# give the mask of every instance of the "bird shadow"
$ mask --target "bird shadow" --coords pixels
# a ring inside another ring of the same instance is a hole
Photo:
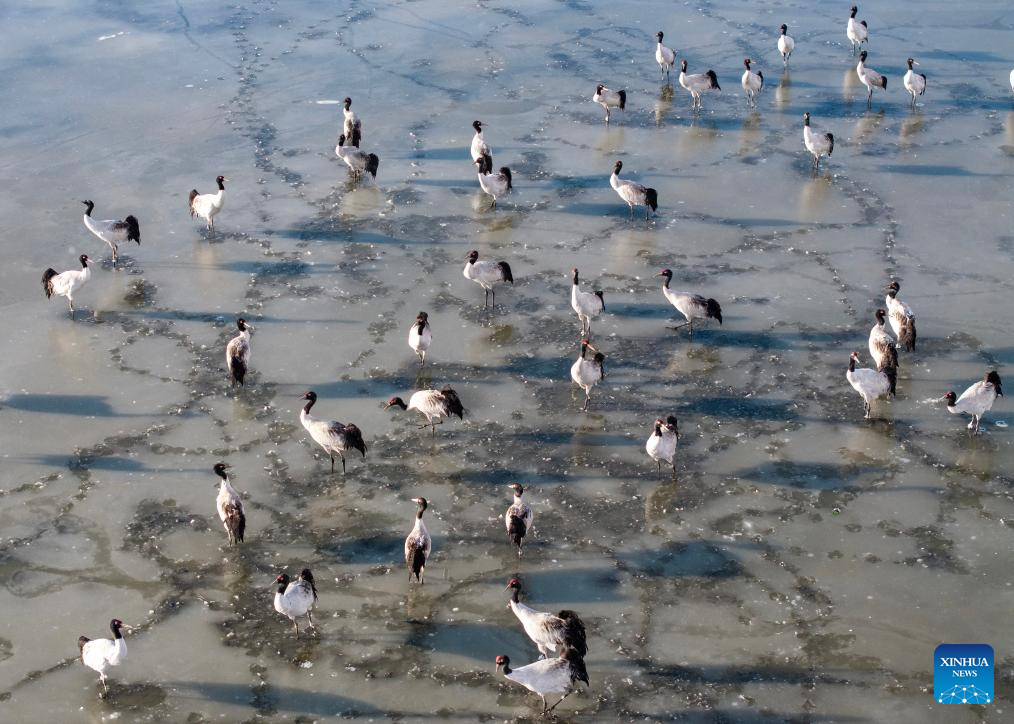
[[[143,414],[117,412],[107,401],[107,397],[102,395],[25,393],[12,395],[0,402],[0,408],[6,407],[31,412],[94,417],[149,417]]]
[[[249,685],[220,682],[194,681],[164,681],[163,686],[173,691],[175,696],[181,699],[190,698],[246,706],[250,705],[255,699],[260,707],[273,709],[282,712],[304,713],[326,716],[376,716],[387,713],[369,704],[343,696],[300,688],[284,686],[253,687]]]

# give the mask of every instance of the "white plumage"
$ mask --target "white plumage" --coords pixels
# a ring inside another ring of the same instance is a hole
[[[858,11],[857,6],[852,6],[850,12],[850,17],[847,23],[846,35],[852,46],[852,54],[854,55],[857,49],[864,43],[868,41],[868,27],[866,21],[856,21],[856,15]]]
[[[586,411],[590,402],[590,390],[604,378],[604,355],[593,347],[588,340],[582,340],[579,356],[571,368],[571,378],[585,392],[586,400],[581,410]],[[589,349],[594,353],[594,357],[588,359],[585,354]]]
[[[973,419],[967,427],[977,433],[979,432],[981,417],[991,409],[998,396],[1003,396],[1002,383],[997,371],[993,370],[987,373],[982,381],[977,382],[966,389],[960,397],[956,397],[954,391],[949,391],[945,396],[948,411],[953,414],[973,414]]]
[[[581,326],[581,332],[582,336],[590,334],[591,321],[599,315],[605,309],[603,291],[584,292],[579,289],[579,272],[576,267],[571,270],[573,277],[571,296],[571,306],[579,318]]]
[[[500,283],[508,283],[512,286],[514,282],[510,265],[504,261],[495,262],[486,260],[479,261],[479,255],[477,250],[472,250],[468,253],[466,264],[463,270],[463,276],[467,279],[473,281],[478,284],[484,289],[485,297],[484,307],[488,305],[492,294],[492,306],[495,307],[495,286]]]
[[[664,423],[660,418],[655,420],[653,430],[646,443],[645,449],[650,458],[657,463],[659,475],[661,473],[661,461],[666,461],[672,468],[674,478],[676,474],[675,456],[679,435],[677,418],[671,414]]]
[[[345,424],[335,421],[318,420],[311,416],[310,411],[317,399],[316,392],[308,391],[301,397],[307,401],[300,414],[300,421],[311,437],[331,458],[331,472],[334,473],[335,453],[340,457],[344,473],[346,469],[344,452],[355,449],[360,451],[364,459],[367,451],[367,447],[363,439],[360,429],[354,424]]]
[[[230,467],[222,463],[217,463],[213,468],[215,473],[220,477],[219,490],[216,500],[216,508],[229,538],[229,542],[234,545],[243,542],[245,530],[245,514],[242,500],[230,481],[227,472]]]
[[[474,162],[478,167],[478,178],[482,191],[493,198],[490,207],[495,209],[498,197],[506,195],[512,190],[512,173],[508,167],[501,167],[498,172],[493,172],[492,159],[490,155],[484,155]]]
[[[335,148],[336,155],[345,163],[352,173],[355,179],[360,178],[364,172],[369,173],[375,180],[379,167],[379,158],[376,154],[364,152],[354,145],[346,146],[346,141],[350,139],[343,133],[339,138],[338,144]]]
[[[215,179],[219,190],[214,193],[201,194],[195,189],[191,190],[189,200],[190,216],[206,219],[208,229],[214,229],[214,219],[224,206],[224,197],[225,189],[224,182],[228,179],[220,175]]]
[[[417,583],[424,584],[424,570],[432,549],[432,540],[423,521],[423,515],[428,506],[427,500],[422,497],[412,499],[418,506],[413,527],[406,539],[404,548],[405,558],[409,571],[410,583],[414,574]]]
[[[470,153],[474,163],[484,156],[490,156],[492,159],[492,151],[490,147],[486,142],[483,135],[482,122],[476,119],[471,126],[476,130],[470,145]]]
[[[533,521],[533,512],[530,506],[522,500],[524,489],[520,484],[515,483],[508,485],[512,490],[514,495],[513,502],[506,510],[504,518],[508,536],[517,548],[519,558],[522,553],[523,540],[531,528]]]
[[[519,598],[521,585],[518,577],[512,577],[505,590],[512,591],[509,607],[522,624],[527,635],[536,645],[540,653],[540,657],[547,658],[572,648],[580,657],[587,654],[586,632],[583,622],[575,612],[570,610],[562,610],[556,614],[537,611],[520,602]]]
[[[250,334],[254,327],[246,323],[245,319],[241,318],[237,320],[238,334],[228,342],[226,349],[226,360],[227,368],[234,384],[243,385],[248,368],[251,355],[251,338]]]
[[[127,658],[127,646],[120,629],[126,625],[118,619],[111,619],[110,628],[113,634],[113,639],[98,639],[92,640],[84,636],[79,637],[78,642],[82,663],[98,673],[104,690],[109,691],[106,682],[106,675],[110,668],[121,665]]]
[[[298,638],[299,634],[297,618],[303,615],[307,615],[309,627],[315,628],[312,619],[312,609],[318,597],[313,576],[309,568],[302,570],[298,578],[290,582],[289,576],[283,572],[274,580],[278,586],[274,596],[273,606],[276,611],[290,619],[293,623],[295,631],[295,637]]]
[[[1014,69],[1012,69],[1010,75],[1009,80],[1012,92],[1014,92]]]
[[[91,279],[91,272],[90,265],[92,261],[87,255],[83,254],[78,257],[83,269],[77,270],[70,270],[59,273],[50,267],[45,271],[42,278],[42,285],[48,299],[54,295],[65,296],[68,300],[70,313],[73,320],[74,314],[73,295],[83,287]]]
[[[95,205],[90,199],[82,202],[87,208],[83,218],[84,224],[90,232],[108,245],[112,252],[114,265],[118,258],[118,244],[133,240],[140,246],[140,237],[139,222],[135,216],[129,215],[124,219],[100,220],[94,219],[91,215]]]
[[[907,62],[908,69],[903,79],[904,86],[911,96],[913,106],[916,101],[916,97],[924,94],[927,86],[927,79],[924,73],[916,73],[913,69],[913,65],[920,65],[913,59],[908,57]]]
[[[783,23],[780,27],[780,35],[777,44],[779,52],[782,56],[784,65],[787,65],[789,59],[794,49],[794,41],[792,37],[787,34],[787,25]]]
[[[699,294],[686,292],[674,291],[669,288],[673,273],[670,269],[665,269],[657,275],[664,278],[662,290],[664,296],[674,308],[682,314],[686,320],[684,324],[673,327],[671,329],[679,329],[683,326],[689,326],[689,333],[692,338],[694,320],[701,319],[715,318],[721,326],[723,320],[721,306],[715,299],[705,297]]]
[[[895,395],[896,375],[896,366],[890,363],[875,370],[868,368],[857,368],[858,356],[856,352],[851,353],[846,377],[851,386],[861,395],[864,401],[864,417],[868,420],[871,416],[871,403],[876,400]]]
[[[420,312],[417,317],[410,330],[408,340],[408,344],[419,357],[421,364],[425,363],[426,354],[431,345],[432,341],[431,329],[428,320],[428,314],[425,312]]]
[[[399,407],[404,410],[416,410],[426,418],[426,423],[418,427],[422,428],[429,426],[435,435],[435,424],[443,424],[443,418],[456,415],[463,420],[463,406],[456,392],[450,387],[446,385],[440,390],[431,389],[421,390],[412,394],[407,405],[400,397],[393,397],[385,404],[385,409],[392,407]]]
[[[350,97],[345,97],[343,101],[343,133],[350,141],[353,145],[358,147],[362,132],[362,125],[361,121],[355,112],[351,108],[352,101]]]
[[[859,63],[857,64],[856,71],[860,81],[868,90],[868,104],[871,103],[874,89],[879,88],[886,90],[887,86],[887,78],[871,68],[866,68],[865,61],[868,55],[866,50],[861,52]]]
[[[687,60],[684,59],[681,63],[681,71],[679,77],[679,83],[683,88],[691,93],[692,97],[692,108],[700,109],[702,93],[713,89],[717,90],[721,90],[717,77],[714,71],[710,69],[704,73],[700,74],[686,74],[687,64]]]
[[[804,112],[804,118],[803,138],[806,149],[813,155],[813,166],[815,171],[819,166],[819,161],[821,157],[826,156],[831,157],[834,147],[834,136],[830,133],[816,133],[811,128],[810,122],[811,118],[809,112]]]
[[[892,281],[887,288],[887,295],[885,299],[889,322],[893,332],[906,351],[915,351],[917,337],[914,314],[909,306],[904,302],[896,298],[901,285],[896,281]]]
[[[666,79],[670,78],[672,70],[674,66],[676,51],[663,45],[662,41],[664,36],[662,31],[656,32],[657,44],[655,55],[655,59]]]
[[[592,98],[593,102],[600,104],[605,109],[606,113],[605,120],[607,124],[610,122],[610,112],[612,108],[625,109],[626,99],[626,90],[612,90],[606,87],[602,84],[598,84],[595,93]]]
[[[761,92],[764,84],[763,72],[755,72],[751,70],[751,59],[747,58],[743,61],[745,69],[741,78],[741,84],[751,105],[755,103],[756,96]]]
[[[582,681],[587,685],[589,681],[583,657],[571,649],[566,649],[560,657],[540,660],[517,669],[511,669],[509,656],[499,655],[496,659],[497,672],[502,670],[505,678],[521,685],[540,696],[543,702],[543,714],[549,713],[574,691],[577,682]],[[561,694],[561,699],[550,708],[545,698],[549,694]]]
[[[646,220],[648,219],[649,207],[653,214],[657,209],[658,203],[656,190],[626,179],[620,179],[618,175],[622,168],[622,161],[617,161],[610,177],[610,184],[623,201],[628,204],[631,219],[635,206],[644,206],[646,210]]]
[[[878,309],[875,314],[876,321],[870,331],[868,343],[870,353],[878,369],[892,363],[897,367],[897,348],[895,339],[887,332],[885,321],[886,313],[884,309]]]

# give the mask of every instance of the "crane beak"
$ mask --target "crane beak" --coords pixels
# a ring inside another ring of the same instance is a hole
[[[920,63],[915,61],[913,61],[913,65],[917,65],[916,66],[920,65]]]

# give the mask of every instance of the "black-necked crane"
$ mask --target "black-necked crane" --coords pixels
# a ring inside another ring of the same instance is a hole
[[[612,108],[625,109],[626,99],[627,95],[625,90],[612,90],[606,87],[602,84],[598,84],[592,100],[602,106],[606,112],[605,120],[607,124],[610,122],[610,111]]]
[[[887,287],[887,294],[885,298],[885,303],[888,314],[888,320],[895,335],[906,351],[915,351],[917,337],[914,314],[909,306],[904,302],[898,299],[897,295],[900,290],[900,284],[894,279]]]
[[[426,564],[432,550],[432,539],[423,520],[424,513],[428,506],[428,501],[422,497],[411,499],[418,505],[413,527],[406,538],[404,549],[406,563],[409,571],[409,583],[414,575],[420,585],[424,584],[424,573]]]
[[[968,424],[968,428],[978,434],[982,416],[991,409],[997,397],[1003,396],[1002,382],[996,369],[986,373],[983,380],[973,384],[958,397],[951,390],[943,397],[947,402],[947,410],[953,414],[973,414],[973,420]]]
[[[581,343],[579,355],[571,368],[571,378],[585,392],[586,399],[581,411],[587,411],[590,401],[590,390],[604,378],[604,355],[593,347],[588,340],[584,339]],[[595,355],[590,358],[586,355],[590,349]]]
[[[664,278],[662,289],[663,295],[672,306],[683,315],[687,322],[670,328],[676,330],[688,325],[691,339],[693,334],[693,324],[695,320],[716,319],[721,326],[723,321],[721,305],[714,299],[705,297],[699,294],[671,290],[669,286],[674,273],[669,269],[665,269],[656,276]]]
[[[247,324],[245,319],[239,318],[237,322],[238,334],[229,341],[226,348],[226,360],[227,368],[233,383],[243,385],[249,365],[251,354],[251,339],[250,334],[254,329],[253,325]]]
[[[79,636],[78,643],[82,663],[99,674],[104,691],[108,691],[106,680],[109,669],[123,663],[127,657],[127,646],[122,634],[121,628],[131,628],[118,619],[114,618],[110,622],[109,627],[113,634],[113,639],[90,639],[84,636]]]
[[[647,187],[637,182],[619,178],[619,173],[622,169],[622,161],[616,161],[610,179],[610,185],[623,201],[628,204],[631,219],[632,219],[634,206],[645,206],[645,219],[648,220],[649,210],[653,213],[657,211],[658,203],[657,189]]]
[[[130,241],[134,241],[140,246],[140,235],[139,222],[135,216],[129,215],[122,219],[97,220],[91,216],[95,204],[90,200],[81,201],[86,207],[86,211],[83,217],[84,224],[90,232],[109,246],[112,252],[113,264],[118,260],[118,245]]]
[[[878,369],[888,365],[893,357],[895,366],[897,366],[897,347],[895,339],[886,330],[886,312],[883,308],[875,311],[875,324],[871,327],[868,344],[870,354]]]
[[[360,179],[365,171],[375,180],[379,167],[379,158],[376,154],[363,151],[354,145],[345,145],[348,138],[343,133],[339,138],[338,144],[335,148],[336,155],[345,163],[356,180]]]
[[[496,658],[497,671],[502,673],[506,679],[523,686],[541,697],[543,704],[543,714],[549,713],[574,691],[578,682],[583,682],[589,686],[589,680],[583,657],[571,649],[567,649],[559,657],[540,660],[517,669],[511,669],[509,656],[499,654]],[[561,698],[550,707],[546,700],[546,696],[551,694],[560,694]]]
[[[712,90],[721,90],[717,77],[714,71],[710,69],[704,73],[700,74],[686,74],[688,63],[685,59],[681,61],[681,71],[679,77],[679,83],[686,90],[691,93],[693,101],[692,108],[700,111],[701,105],[701,97],[703,93]]]
[[[913,65],[920,65],[912,58],[908,58],[907,63],[908,69],[903,78],[903,84],[905,88],[909,93],[911,97],[911,102],[914,107],[917,96],[921,96],[925,93],[927,85],[927,79],[925,74],[914,72]]]
[[[764,77],[761,71],[755,72],[751,70],[752,61],[749,57],[744,60],[744,71],[741,80],[741,84],[747,96],[750,105],[754,105],[756,101],[756,97],[762,91],[764,84]]]
[[[581,336],[590,336],[591,321],[605,310],[603,291],[599,290],[588,292],[582,291],[579,286],[579,271],[576,267],[571,269],[572,275],[571,306],[579,318],[581,326]]]
[[[342,462],[343,474],[346,470],[346,463],[344,453],[351,450],[359,450],[365,460],[367,448],[360,429],[354,424],[345,424],[335,421],[318,420],[309,413],[317,400],[317,394],[312,390],[307,392],[301,397],[307,401],[300,413],[300,421],[315,442],[322,447],[329,456],[331,461],[331,472],[334,473],[335,455],[339,456]]]
[[[857,368],[858,356],[856,352],[851,353],[846,377],[851,386],[860,394],[864,401],[864,418],[871,419],[871,406],[873,401],[886,398],[895,395],[896,385],[896,350],[892,350],[892,354],[888,355],[887,364],[879,366],[878,369],[864,368]]]
[[[674,66],[676,53],[675,49],[666,47],[663,43],[664,34],[661,30],[656,33],[657,43],[655,55],[655,59],[664,77],[668,81],[671,76],[671,72]]]
[[[217,463],[213,468],[214,472],[221,480],[216,483],[220,486],[216,501],[216,507],[220,518],[227,533],[230,545],[234,545],[243,542],[246,523],[243,503],[238,493],[232,485],[228,475],[229,466],[223,463]]]
[[[867,51],[863,50],[860,54],[860,59],[857,65],[856,70],[859,80],[868,90],[868,105],[872,104],[872,96],[875,88],[886,90],[887,86],[887,77],[870,68],[866,67],[865,62],[868,56]]]
[[[51,298],[54,294],[68,298],[70,316],[74,318],[73,296],[91,279],[91,272],[90,265],[94,262],[85,254],[79,255],[79,261],[82,267],[80,270],[70,270],[59,273],[51,268],[46,269],[42,278],[42,285],[47,297]]]
[[[857,21],[856,17],[858,10],[857,6],[853,5],[850,11],[850,16],[847,22],[846,35],[852,46],[852,54],[854,55],[861,44],[868,42],[868,26],[866,20]]]
[[[805,112],[803,118],[804,122],[803,131],[803,137],[804,145],[813,157],[813,167],[815,171],[819,168],[819,162],[821,157],[825,156],[829,157],[832,155],[834,147],[834,138],[833,134],[828,132],[822,133],[814,132],[811,127],[811,116],[809,112]]]
[[[647,453],[657,464],[659,474],[661,474],[661,464],[664,460],[671,466],[674,478],[676,474],[675,454],[679,438],[678,421],[674,415],[669,415],[665,421],[659,418],[655,420],[652,432],[647,441],[645,447]]]
[[[533,523],[533,512],[531,508],[522,498],[524,487],[518,483],[513,483],[508,486],[513,492],[513,502],[505,511],[504,519],[509,539],[517,548],[518,556],[521,557],[523,542]]]
[[[783,59],[783,65],[787,66],[788,61],[794,49],[794,39],[787,34],[788,28],[786,24],[780,25],[780,34],[777,43],[778,50]]]
[[[492,201],[489,208],[495,208],[499,197],[509,194],[513,190],[512,179],[512,171],[507,167],[502,167],[495,173],[493,169],[491,156],[485,155],[474,162],[478,167],[478,179],[482,191],[491,197]]]
[[[463,420],[464,408],[456,392],[449,386],[445,385],[441,390],[430,389],[418,391],[412,394],[407,405],[400,397],[392,397],[386,404],[384,409],[395,407],[405,410],[416,410],[426,418],[426,422],[418,428],[431,427],[431,433],[435,435],[435,424],[443,424],[443,419],[456,415]]]
[[[192,189],[189,195],[189,208],[191,217],[202,218],[206,220],[208,229],[213,231],[215,218],[224,206],[225,183],[228,179],[220,175],[215,179],[218,187],[218,192],[201,194],[197,189]]]
[[[431,327],[428,321],[428,313],[424,312],[419,312],[410,330],[408,340],[409,345],[420,359],[420,365],[425,364],[426,354],[431,345],[432,341]]]
[[[511,591],[511,598],[508,605],[524,628],[526,633],[537,647],[542,658],[548,658],[571,648],[581,656],[587,655],[586,631],[583,622],[573,610],[562,610],[555,614],[538,611],[520,602],[521,581],[515,576],[510,579],[505,590]]]
[[[492,151],[485,139],[483,135],[483,122],[476,120],[471,124],[475,131],[470,146],[470,154],[474,163],[484,156],[489,156],[492,160]]]
[[[467,279],[471,280],[478,284],[484,289],[485,295],[484,309],[489,304],[492,295],[492,306],[495,307],[495,285],[502,283],[508,283],[513,285],[514,281],[510,265],[505,261],[496,262],[487,260],[479,261],[479,254],[477,250],[471,250],[467,256],[466,264],[463,270],[463,276]]]
[[[350,141],[353,145],[358,147],[358,142],[362,136],[362,125],[361,120],[351,108],[352,100],[350,97],[345,97],[343,101],[343,133]]]
[[[310,569],[304,567],[297,579],[290,581],[288,574],[282,573],[275,578],[276,589],[273,604],[276,611],[290,619],[294,625],[295,639],[299,637],[297,617],[307,615],[309,628],[315,628],[312,619],[312,610],[318,598],[314,578]]]

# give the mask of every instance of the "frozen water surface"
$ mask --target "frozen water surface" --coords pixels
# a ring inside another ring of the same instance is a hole
[[[577,609],[588,625],[591,690],[566,700],[557,716],[582,721],[1009,722],[1012,695],[1012,452],[1003,399],[974,439],[938,398],[1012,362],[1014,104],[1007,85],[1014,11],[991,2],[862,5],[871,33],[869,64],[890,77],[868,111],[844,35],[848,4],[511,2],[53,3],[5,7],[0,172],[6,258],[1,268],[0,581],[0,718],[6,721],[307,721],[341,717],[404,721],[478,721],[537,716],[538,698],[493,676],[497,653],[527,664],[537,653],[507,608],[506,579],[519,572],[533,607]],[[902,355],[897,401],[877,404],[873,422],[843,378],[851,349],[866,357],[868,330],[892,275],[919,316],[919,351]],[[991,643],[997,651],[997,701],[987,707],[934,705],[931,654],[938,643]],[[592,331],[608,371],[586,415],[567,371],[578,351],[578,324],[569,307],[570,267],[607,298]],[[320,395],[315,413],[362,427],[370,453],[335,476],[297,421],[304,390]],[[95,677],[74,660],[77,635],[102,636],[112,616],[137,624],[107,700],[98,699]],[[310,566],[320,587],[316,634],[297,640],[271,606],[272,579]],[[714,67],[723,86],[694,117],[686,91],[665,92],[652,56],[658,28],[695,73]],[[429,435],[412,417],[381,409],[390,396],[451,383],[469,413]],[[333,148],[345,94],[364,122],[364,147],[381,157],[378,183],[353,187]],[[673,268],[673,285],[718,298],[726,323],[674,333],[656,273]],[[474,118],[485,122],[496,165],[513,169],[515,192],[489,212],[466,154]],[[429,498],[434,550],[425,587],[408,586],[400,552],[418,494]],[[229,461],[248,508],[247,542],[229,550],[214,508],[216,460]],[[70,269],[83,252],[100,259],[71,324],[62,298],[46,303],[38,286],[43,268]],[[144,243],[124,246],[119,270],[80,223],[86,197],[100,218],[137,214]],[[513,480],[528,484],[537,528],[520,563],[506,544],[501,519]],[[466,253],[510,262],[517,284],[498,290],[495,312],[482,310],[482,290],[460,276]],[[659,478],[642,447],[656,415],[680,418],[677,479]],[[221,353],[240,314],[256,325],[248,387],[230,390]],[[616,159],[627,176],[659,189],[659,216],[632,220],[607,183]],[[210,190],[218,173],[231,179],[214,238],[186,214],[189,189]],[[800,139],[803,111],[836,137],[835,155],[814,175]],[[405,342],[417,310],[428,310],[436,342],[422,371]],[[628,89],[628,108],[608,128],[590,97],[597,82]],[[921,61],[930,89],[912,110],[900,81],[908,55]],[[748,55],[767,80],[756,110],[748,108],[737,79]],[[787,71],[774,49],[782,21],[798,43]]]

